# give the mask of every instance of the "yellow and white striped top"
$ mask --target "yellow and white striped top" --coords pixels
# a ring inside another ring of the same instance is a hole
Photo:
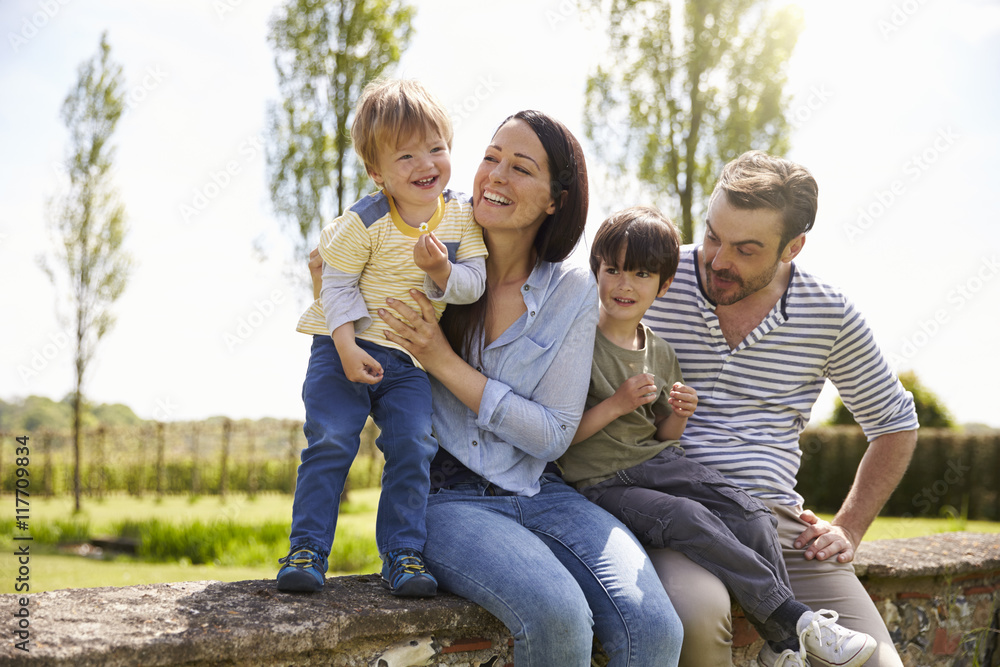
[[[324,292],[300,318],[296,331],[317,335],[331,335],[330,322],[337,322],[342,313],[324,313],[324,306],[342,310],[349,299],[328,289],[328,277],[331,273],[349,277],[347,283],[360,292],[368,311],[368,318],[357,318],[365,322],[357,326],[356,337],[381,345],[403,349],[385,338],[384,333],[389,327],[377,316],[377,309],[385,307],[386,298],[391,297],[404,302],[419,311],[419,307],[409,293],[410,288],[428,292],[425,282],[426,274],[413,262],[413,246],[421,234],[432,231],[446,247],[453,266],[447,293],[428,294],[433,299],[442,297],[454,303],[475,301],[482,293],[485,282],[485,259],[487,252],[479,225],[474,220],[471,202],[467,196],[446,189],[440,198],[437,211],[428,222],[417,228],[408,225],[397,213],[391,198],[383,190],[369,195],[353,205],[341,216],[322,230],[319,247],[324,263]],[[437,318],[444,312],[445,300],[433,300]],[[462,294],[461,298],[449,299],[450,294]],[[356,313],[345,321],[354,321]]]

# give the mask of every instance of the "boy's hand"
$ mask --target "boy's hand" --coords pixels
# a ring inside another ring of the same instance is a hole
[[[437,239],[431,231],[420,236],[414,246],[413,253],[415,264],[429,276],[440,289],[446,289],[451,270],[451,264],[448,258],[448,252],[444,244]]]
[[[372,385],[377,383],[382,379],[383,373],[381,365],[359,346],[353,343],[336,346],[347,379],[354,382]]]
[[[695,411],[698,401],[697,393],[694,389],[679,382],[672,386],[668,402],[678,416],[686,418],[691,416]]]
[[[655,383],[655,377],[651,374],[646,373],[633,376],[624,382],[615,393],[613,397],[619,409],[621,416],[630,413],[640,406],[653,402],[657,397],[658,393]]]

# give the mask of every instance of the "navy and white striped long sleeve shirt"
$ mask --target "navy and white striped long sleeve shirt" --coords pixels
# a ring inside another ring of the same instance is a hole
[[[808,422],[814,404],[828,377],[870,441],[881,435],[918,428],[913,399],[891,371],[862,315],[844,295],[794,265],[787,291],[764,320],[732,351],[722,333],[713,303],[705,296],[696,266],[698,255],[696,246],[684,246],[677,275],[668,292],[648,309],[644,322],[675,348],[686,383],[697,390],[700,400],[695,414],[690,418],[681,441],[688,457],[716,469],[757,497],[787,505],[801,504],[802,498],[794,489],[801,458],[799,435]]]

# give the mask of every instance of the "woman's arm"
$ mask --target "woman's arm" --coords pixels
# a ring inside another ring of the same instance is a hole
[[[398,313],[398,318],[384,308],[378,311],[383,320],[393,328],[392,332],[386,332],[387,339],[402,346],[417,358],[426,371],[443,383],[460,401],[477,414],[487,380],[485,376],[467,363],[452,349],[436,320],[434,308],[427,296],[417,290],[409,291],[422,310],[419,314],[397,299],[387,299],[387,305]]]
[[[477,425],[512,446],[539,459],[553,460],[562,454],[569,445],[582,415],[588,387],[598,312],[596,290],[591,282],[568,281],[564,291],[575,294],[550,294],[547,301],[565,309],[566,313],[546,312],[561,334],[553,354],[543,354],[544,366],[532,363],[532,359],[506,358],[504,366],[520,377],[490,379],[473,368],[452,351],[434,319],[430,301],[417,292],[413,296],[421,306],[421,315],[395,300],[388,304],[399,313],[401,320],[385,310],[379,313],[395,332],[386,336],[412,353],[431,374],[477,415]],[[518,387],[530,375],[530,386]],[[521,339],[530,346],[535,343]]]

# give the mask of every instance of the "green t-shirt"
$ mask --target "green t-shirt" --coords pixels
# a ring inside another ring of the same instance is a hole
[[[585,409],[589,409],[611,397],[626,380],[638,374],[647,373],[654,375],[658,395],[656,400],[620,417],[589,438],[571,446],[558,461],[566,481],[581,489],[612,477],[619,470],[630,468],[651,458],[668,446],[680,446],[677,440],[659,442],[656,438],[656,416],[670,414],[672,409],[667,401],[672,384],[683,381],[679,365],[671,346],[644,325],[640,324],[644,334],[644,348],[639,350],[628,350],[611,343],[598,328],[596,336],[590,384]]]

